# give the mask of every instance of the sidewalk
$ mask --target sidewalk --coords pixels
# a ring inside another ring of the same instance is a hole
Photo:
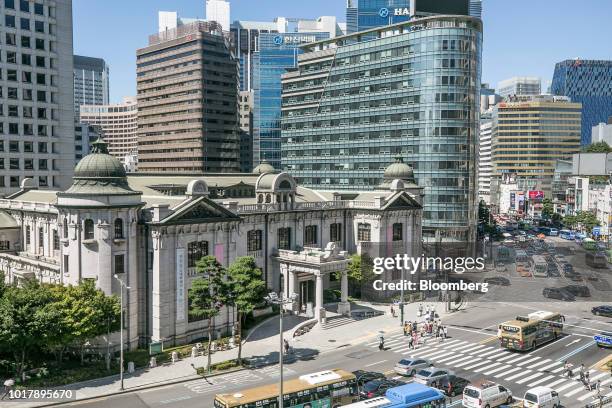
[[[309,332],[294,339],[290,337],[294,327],[305,319],[293,316],[285,316],[283,322],[285,335],[293,349],[293,355],[299,358],[316,356],[340,348],[358,344],[372,338],[377,338],[381,332],[390,334],[402,330],[400,319],[391,317],[389,306],[377,306],[361,302],[353,308],[365,307],[384,311],[384,315],[366,319],[350,321],[343,325],[327,329],[317,325]],[[186,358],[175,363],[150,369],[137,370],[134,374],[126,374],[123,387],[128,391],[186,381],[199,378],[193,367],[205,367],[207,362],[206,355],[194,358]],[[256,366],[276,363],[278,360],[280,343],[278,335],[278,318],[272,317],[252,330],[243,346],[242,356]],[[62,388],[76,390],[77,399],[89,398],[119,393],[120,383],[118,375],[71,385]],[[217,363],[237,358],[238,348],[225,351],[215,352],[212,356],[212,363]],[[405,306],[405,320],[423,320],[417,318],[418,304],[409,304]],[[444,323],[447,315],[443,312],[443,304],[436,303],[436,311]],[[433,302],[423,303],[433,305]]]

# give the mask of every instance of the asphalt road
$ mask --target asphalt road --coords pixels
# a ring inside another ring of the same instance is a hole
[[[587,392],[580,383],[562,377],[562,361],[567,360],[577,367],[582,363],[590,367],[608,355],[611,351],[599,348],[593,343],[591,335],[605,328],[612,329],[612,320],[590,315],[591,304],[575,302],[571,304],[541,302],[537,303],[484,303],[472,304],[446,321],[449,326],[449,338],[440,344],[432,338],[416,351],[410,351],[398,325],[398,331],[385,334],[387,350],[379,352],[376,338],[359,345],[339,348],[317,356],[313,360],[294,362],[285,366],[285,378],[293,378],[301,374],[319,371],[329,368],[362,369],[383,372],[394,379],[393,366],[398,360],[409,355],[421,356],[433,361],[436,366],[448,368],[474,382],[485,378],[498,382],[511,390],[515,396],[522,397],[526,390],[535,385],[548,385],[560,392],[564,407],[581,407],[592,399],[592,393]],[[92,408],[104,407],[121,408],[157,407],[180,408],[194,408],[211,407],[215,394],[234,392],[242,389],[277,382],[279,377],[279,369],[277,365],[254,370],[249,370],[138,392],[84,402],[76,402],[68,405]],[[497,324],[521,314],[540,309],[558,310],[566,314],[566,335],[554,342],[540,346],[535,351],[519,353],[507,351],[500,348],[495,337]],[[601,379],[606,389],[612,383],[612,375],[593,370],[591,377],[593,381]],[[452,406],[460,406],[459,397],[455,397]],[[410,377],[401,379],[405,381],[411,381]]]

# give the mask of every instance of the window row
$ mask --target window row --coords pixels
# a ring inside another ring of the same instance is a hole
[[[19,100],[18,92],[18,88],[11,87],[7,87],[7,91],[6,96],[8,99],[15,100]],[[41,90],[36,90],[36,102],[48,102],[47,91]],[[33,89],[22,89],[22,100],[27,101],[33,101]],[[50,101],[54,102],[55,98],[55,94],[51,93]],[[3,95],[3,89],[4,88],[0,87],[0,99]]]
[[[14,82],[30,83],[30,84],[34,83],[38,85],[55,85],[55,80],[52,75],[50,80],[48,79],[48,75],[43,73],[36,73],[34,77],[32,72],[28,71],[21,71],[21,77],[16,69],[6,69],[6,80]],[[36,57],[37,66],[42,67],[46,66],[46,61],[44,57]],[[27,62],[29,63],[24,65],[31,65],[31,61],[28,54]],[[0,79],[3,78],[2,74],[2,70],[0,70]]]
[[[22,30],[32,30],[31,20],[30,18],[22,17],[18,19],[16,16],[6,14],[4,23],[6,27],[13,28],[17,28],[17,21],[19,21],[19,28]],[[47,33],[47,25],[44,21],[34,20],[34,31],[38,33]],[[49,33],[52,34],[52,27],[53,26],[49,25]]]
[[[35,2],[31,0],[18,0],[19,7],[19,11],[29,13],[33,11],[35,15],[44,16],[45,14],[45,8],[44,4]],[[16,10],[16,0],[4,0],[4,5],[5,9],[9,9]]]
[[[19,37],[19,45],[23,48],[32,48],[32,37],[22,35],[18,36],[14,33],[5,33],[5,44],[12,46],[18,46],[17,39]],[[41,38],[34,38],[34,48],[37,50],[46,50],[46,40]],[[7,51],[7,54],[11,51]],[[8,63],[8,56],[7,61]]]

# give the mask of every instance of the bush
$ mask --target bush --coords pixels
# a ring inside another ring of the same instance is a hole
[[[228,360],[219,363],[213,364],[211,366],[211,371],[223,371],[228,370],[234,368],[240,367],[238,360]],[[209,373],[207,372],[205,367],[197,367],[195,372],[199,375],[204,376]]]
[[[340,290],[326,289],[323,294],[323,299],[324,303],[331,303],[339,301],[341,296],[341,292]]]

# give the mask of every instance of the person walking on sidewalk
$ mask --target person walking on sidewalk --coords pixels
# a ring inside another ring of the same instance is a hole
[[[289,354],[289,352],[290,348],[289,343],[287,339],[283,339],[283,343],[285,355]]]
[[[390,310],[392,317],[396,318],[394,317],[396,317],[395,312],[395,308],[394,310],[393,304],[391,304],[390,309]]]
[[[423,306],[421,302],[418,307],[418,317],[421,317],[423,314]]]
[[[409,336],[408,341],[408,348],[413,350],[414,348],[414,340],[412,336]]]

